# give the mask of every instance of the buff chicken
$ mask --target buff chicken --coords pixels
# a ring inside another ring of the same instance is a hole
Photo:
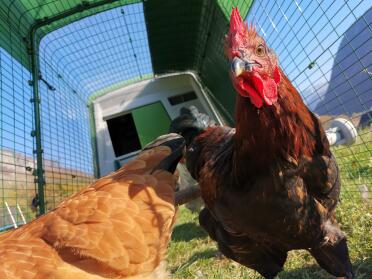
[[[176,213],[175,203],[175,187],[177,178],[173,173],[184,151],[184,139],[176,134],[169,134],[159,138],[149,145],[134,159],[115,172],[98,180],[79,192],[63,201],[57,208],[20,228],[0,235],[0,278],[34,279],[111,278],[166,278],[164,259]]]

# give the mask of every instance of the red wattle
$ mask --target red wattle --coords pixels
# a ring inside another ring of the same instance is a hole
[[[237,83],[237,89],[240,95],[244,97],[249,97],[253,105],[258,108],[262,108],[264,101],[267,105],[271,105],[277,101],[278,97],[277,90],[277,81],[273,78],[267,78],[263,79],[258,73],[254,72],[250,76],[238,78]]]
[[[258,108],[262,107],[263,103],[263,100],[259,93],[256,90],[256,89],[242,79],[239,79],[238,86],[238,88],[237,88],[240,95],[244,97],[249,97],[252,104],[256,106]]]
[[[273,78],[276,83],[276,84],[280,84],[279,83],[281,79],[281,76],[278,66],[276,66],[274,70],[273,77]]]
[[[263,98],[266,104],[271,105],[275,102],[277,101],[277,85],[274,79],[269,78],[264,81],[264,83]]]
[[[263,97],[264,86],[264,82],[263,80],[259,74],[255,72],[253,72],[252,76],[250,78],[251,82],[252,80],[253,85],[258,93]]]

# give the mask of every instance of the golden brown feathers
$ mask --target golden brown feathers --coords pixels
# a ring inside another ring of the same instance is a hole
[[[157,164],[171,153],[171,148],[164,146],[159,146],[141,153],[138,157],[116,172],[97,181],[61,203],[55,210],[24,226],[19,229],[6,233],[0,237],[0,278],[136,278],[151,278],[153,271],[158,270],[165,255],[167,246],[175,219],[174,192],[176,177],[167,171],[160,170],[150,173]]]

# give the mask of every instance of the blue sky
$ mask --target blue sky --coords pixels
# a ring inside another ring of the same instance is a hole
[[[55,89],[50,91],[44,83],[40,82],[44,155],[45,159],[58,161],[64,167],[75,168],[92,174],[92,155],[90,147],[89,114],[85,105],[88,96],[96,91],[116,83],[142,75],[152,74],[152,68],[142,3],[113,9],[84,19],[59,29],[47,35],[42,41],[40,47],[40,64],[42,74]],[[334,56],[337,52],[344,33],[354,21],[366,12],[371,6],[370,1],[320,1],[256,0],[246,20],[253,21],[268,44],[278,55],[282,67],[312,107],[320,98],[314,91],[317,86],[327,86],[332,70]],[[32,156],[33,140],[30,134],[32,128],[32,104],[28,101],[31,97],[31,90],[27,83],[31,74],[1,48],[0,50],[1,89],[0,106],[0,148],[10,149]],[[310,70],[306,67],[316,59],[316,66]]]
[[[60,72],[66,73],[69,83],[77,89],[82,94],[84,98],[97,91],[110,85],[138,76],[152,73],[152,68],[142,3],[117,8],[86,18],[55,31],[47,35],[42,41],[40,47],[41,53],[43,54],[42,61],[46,61],[55,69]],[[137,56],[138,60],[134,57]]]
[[[254,1],[254,4],[247,18],[247,21],[253,21],[259,26],[258,30],[265,39],[270,47],[274,49],[278,56],[282,67],[297,88],[303,95],[306,102],[313,108],[320,98],[315,92],[319,85],[327,84],[330,79],[334,62],[334,57],[339,49],[339,46],[343,38],[342,34],[360,17],[371,7],[371,2],[358,0],[348,1],[323,1],[317,0],[309,1],[305,0],[301,1],[294,1],[279,0],[275,1]],[[316,59],[316,65],[312,70],[307,69],[308,65]],[[321,90],[325,91],[324,85]]]

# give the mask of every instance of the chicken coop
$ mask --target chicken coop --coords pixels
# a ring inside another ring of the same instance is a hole
[[[168,132],[170,121],[179,115],[180,107],[194,105],[199,111],[209,114],[220,124],[234,126],[235,92],[229,77],[229,65],[224,53],[223,39],[228,29],[232,7],[238,7],[245,21],[254,23],[258,32],[276,53],[281,67],[302,96],[308,107],[317,114],[325,128],[335,139],[332,149],[338,161],[342,182],[341,205],[341,223],[355,212],[359,213],[344,226],[355,224],[366,229],[346,230],[357,235],[354,242],[363,255],[371,243],[370,230],[372,216],[370,211],[372,184],[372,31],[372,17],[371,0],[342,1],[268,0],[143,0],[0,0],[0,231],[19,226],[52,209],[64,198],[76,192],[94,180],[117,169],[154,138]],[[356,133],[353,142],[336,143],[342,129],[335,125],[335,119],[346,119]],[[357,258],[358,252],[351,252]]]

